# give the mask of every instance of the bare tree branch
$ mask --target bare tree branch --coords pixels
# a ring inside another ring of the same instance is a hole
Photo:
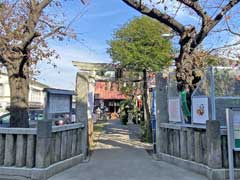
[[[224,49],[237,46],[240,45],[240,41],[237,41],[237,42],[230,44],[225,45],[211,49],[211,50],[207,52],[212,53],[215,51],[217,51],[221,49]]]
[[[42,10],[53,1],[51,0],[42,0],[42,2],[36,2],[35,0],[31,0],[30,3],[31,8],[30,9],[27,23],[26,24],[26,35],[23,41],[20,46],[22,49],[23,50],[31,43],[34,38],[38,36],[39,35],[35,33],[35,29],[37,25],[37,23],[42,13]]]
[[[195,40],[191,45],[192,48],[194,48],[198,46],[208,34],[216,25],[217,24],[222,20],[223,16],[237,4],[240,2],[240,0],[230,0],[228,4],[223,7],[221,11],[213,20],[211,19],[207,19],[202,26],[201,30],[200,31],[196,36]]]
[[[181,3],[182,3],[187,6],[194,10],[202,19],[204,19],[208,17],[207,12],[202,8],[198,2],[199,1],[185,0],[176,0]]]
[[[225,19],[226,26],[227,24],[227,29],[226,30],[232,34],[235,35],[240,36],[240,33],[236,32],[231,29],[229,24],[227,19],[226,21]]]
[[[180,34],[182,34],[184,32],[185,28],[184,26],[172,17],[165,13],[163,13],[159,10],[155,8],[151,9],[146,6],[143,4],[142,4],[137,0],[121,0],[124,2],[128,5],[137,10],[143,14],[144,14],[150,17],[154,18],[167,25],[175,31]]]

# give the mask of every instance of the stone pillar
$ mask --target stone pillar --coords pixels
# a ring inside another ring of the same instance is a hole
[[[95,71],[91,71],[89,74],[88,81],[88,92],[89,96],[88,101],[88,138],[89,136],[88,141],[88,146],[94,145],[93,144],[93,124],[95,120],[96,122],[96,119],[93,113],[94,109],[94,100],[95,84],[95,79],[96,73]]]
[[[44,120],[42,121],[38,121],[37,128],[37,134],[36,153],[36,167],[39,168],[45,168],[51,165],[51,151],[52,125],[52,121],[50,120]]]
[[[94,98],[95,86],[95,79],[96,73],[95,71],[91,71],[90,73],[89,71],[88,84],[88,92],[89,96],[88,105],[88,117],[91,119],[93,119],[94,102]]]
[[[169,119],[168,114],[168,110],[167,91],[167,79],[163,77],[163,75],[162,73],[158,73],[156,76],[156,153],[159,153],[164,151],[164,147],[167,146],[167,141],[164,137],[164,133],[167,133],[167,131],[163,131],[160,127],[160,124],[163,123],[168,123]]]
[[[206,133],[207,143],[207,163],[210,168],[212,168],[217,169],[222,168],[222,160],[221,145],[221,141],[220,126],[220,122],[216,120],[208,120],[207,123],[207,129]]]
[[[88,154],[88,93],[89,91],[88,74],[85,73],[87,72],[80,72],[77,74],[76,83],[76,122],[80,122],[84,124],[84,129],[82,129],[81,134],[81,138],[77,138],[80,139],[81,139],[80,146],[81,144],[81,151],[85,157],[85,159]]]

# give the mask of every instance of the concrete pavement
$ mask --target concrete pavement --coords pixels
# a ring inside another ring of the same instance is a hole
[[[138,138],[139,130],[135,125],[131,124],[127,126],[123,126],[119,121],[110,121],[105,129],[105,133],[102,133],[98,138],[97,143],[89,162],[84,163],[76,166],[52,177],[48,180],[178,180],[207,180],[207,178],[203,176],[164,162],[156,161],[147,153],[146,149],[150,148],[150,144],[141,143]]]

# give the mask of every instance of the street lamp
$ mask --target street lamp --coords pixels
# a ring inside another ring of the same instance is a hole
[[[174,34],[170,33],[165,33],[160,36],[167,39],[170,39],[174,37]]]
[[[161,37],[167,40],[173,39],[172,38],[176,35],[173,33],[165,33],[161,34]],[[172,62],[171,67],[175,67],[175,56],[177,55],[174,55],[174,60],[172,60]]]

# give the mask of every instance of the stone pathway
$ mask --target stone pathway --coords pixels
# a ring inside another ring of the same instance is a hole
[[[119,121],[109,121],[108,125],[105,128],[105,132],[100,135],[95,148],[93,152],[89,162],[80,164],[74,167],[52,177],[50,180],[178,180],[176,179],[185,180],[208,180],[205,177],[200,175],[181,168],[161,161],[157,161],[153,160],[151,156],[145,150],[152,147],[148,144],[140,142],[138,137],[139,131],[138,126],[131,124],[127,126],[123,126]]]

